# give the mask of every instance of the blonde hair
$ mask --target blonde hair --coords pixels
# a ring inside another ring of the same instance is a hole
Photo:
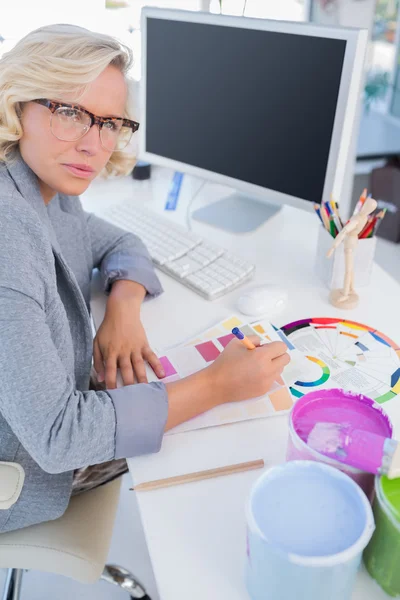
[[[66,92],[76,95],[74,102],[78,101],[90,83],[95,80],[107,66],[113,65],[122,72],[128,82],[128,100],[124,116],[131,119],[130,108],[131,93],[127,74],[133,62],[131,49],[114,38],[105,34],[95,33],[79,26],[59,24],[42,27],[28,34],[17,43],[15,47],[0,58],[0,162],[10,159],[23,133],[21,122],[21,109],[24,102],[44,97],[61,101]],[[135,162],[135,157],[125,152],[115,150],[105,168],[107,174],[125,174],[131,170]]]

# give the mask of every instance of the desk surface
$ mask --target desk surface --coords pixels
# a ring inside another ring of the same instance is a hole
[[[255,471],[137,494],[140,512],[161,600],[248,600],[243,580],[245,556],[245,530],[244,507],[251,485],[262,471]],[[378,266],[374,266],[372,283],[369,288],[360,291],[361,301],[358,310],[342,312],[334,308],[327,302],[328,292],[317,279],[314,270],[318,225],[316,215],[284,206],[281,212],[254,233],[234,236],[193,221],[195,231],[257,263],[256,283],[269,282],[284,286],[289,292],[290,301],[285,311],[276,321],[281,324],[297,319],[313,316],[341,316],[372,325],[400,342],[400,319],[396,319],[400,294],[400,286]],[[216,428],[165,436],[161,453],[129,460],[129,466],[135,483],[146,480],[264,457],[267,466],[284,461],[287,432],[287,416],[277,416],[272,418],[243,422]],[[159,347],[175,344],[211,325],[235,310],[235,300],[242,291],[236,291],[212,304],[161,273],[165,294],[143,305],[142,316],[151,343]],[[126,180],[121,183],[124,193],[158,211],[163,210],[170,181],[170,172],[162,171],[150,182],[140,183]],[[353,600],[383,600],[386,596],[365,573],[361,570]],[[166,217],[185,223],[187,202],[199,185],[198,181],[187,178],[182,188],[178,209]],[[106,187],[95,187],[84,199],[85,208],[101,213],[102,207],[111,202]],[[225,192],[220,186],[205,186],[194,202],[195,208],[213,200]],[[396,427],[400,427],[400,399],[387,407]],[[101,320],[105,301],[99,296],[92,301],[95,321]]]
[[[372,110],[368,114],[364,113],[361,120],[360,127],[357,150],[357,159],[362,160],[386,158],[391,156],[400,155],[400,120],[389,115],[379,113]]]

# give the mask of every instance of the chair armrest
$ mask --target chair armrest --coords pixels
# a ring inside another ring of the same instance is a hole
[[[25,475],[23,467],[17,463],[9,462],[0,462],[0,510],[4,510],[8,509],[18,500],[23,486]]]

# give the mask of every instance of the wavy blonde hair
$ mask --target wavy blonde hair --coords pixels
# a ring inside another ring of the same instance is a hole
[[[131,118],[131,88],[127,74],[133,62],[132,50],[111,36],[93,32],[79,26],[59,24],[42,27],[28,34],[0,59],[0,162],[10,160],[23,134],[20,116],[23,103],[39,98],[62,99],[66,92],[74,94],[76,103],[91,82],[95,80],[107,66],[112,65],[118,68],[124,75],[128,84],[128,99],[124,117]],[[134,167],[135,157],[125,152],[115,150],[105,168],[106,174],[120,175],[128,173]]]

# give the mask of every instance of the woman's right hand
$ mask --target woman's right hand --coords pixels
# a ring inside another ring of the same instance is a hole
[[[219,405],[228,402],[244,400],[260,396],[268,392],[273,385],[274,381],[279,380],[283,369],[290,361],[286,345],[281,342],[273,342],[249,351],[239,340],[234,339],[227,346],[212,365],[187,377],[166,384],[169,403],[168,417],[165,430],[169,430],[177,425]],[[258,337],[249,338],[257,347],[260,342]]]
[[[272,342],[259,347],[260,339],[256,336],[248,337],[257,347],[253,350],[249,350],[238,340],[232,340],[209,368],[215,387],[215,392],[219,394],[217,399],[218,404],[235,401],[239,401],[264,395],[270,390],[275,381],[279,379],[284,368],[290,361],[286,345],[282,342]]]

